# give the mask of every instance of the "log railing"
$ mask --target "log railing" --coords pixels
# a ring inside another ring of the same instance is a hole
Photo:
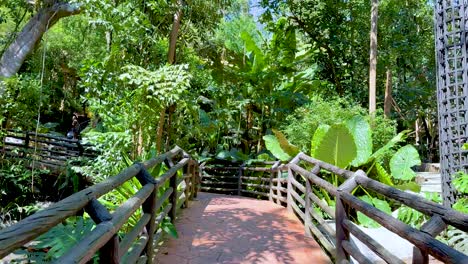
[[[54,136],[47,134],[37,134],[33,132],[26,132],[9,130],[3,137],[3,146],[1,151],[7,156],[11,158],[20,158],[29,161],[35,160],[35,166],[41,168],[45,168],[60,172],[66,165],[67,160],[79,157],[95,157],[96,153],[91,150],[89,145],[82,144],[80,140]]]
[[[190,158],[181,148],[177,147],[170,151],[142,163],[137,163],[124,170],[116,176],[72,195],[52,205],[47,209],[40,211],[9,227],[0,230],[0,259],[46,232],[69,217],[74,216],[84,209],[94,221],[96,226],[93,230],[79,241],[66,253],[58,259],[57,263],[86,263],[99,251],[100,259],[110,263],[134,263],[138,261],[155,262],[154,249],[162,234],[161,224],[167,215],[174,223],[177,209],[182,206],[188,206],[188,201],[195,196],[198,190],[198,163]],[[135,177],[143,187],[111,213],[97,199]],[[136,211],[142,209],[141,217],[131,230],[120,239],[118,233],[120,229]],[[149,173],[149,169],[163,163],[169,168],[160,177],[155,178]],[[176,164],[172,163],[175,158],[179,160]],[[178,193],[178,186],[184,192]],[[178,171],[184,171],[180,176]]]
[[[468,216],[452,209],[425,199],[417,195],[402,191],[371,179],[361,170],[354,172],[342,169],[300,153],[291,161],[287,164],[274,163],[225,167],[209,166],[205,164],[200,168],[202,172],[202,190],[253,196],[257,198],[267,198],[271,201],[284,206],[291,212],[296,214],[304,224],[306,235],[315,237],[331,258],[337,263],[348,263],[351,256],[361,263],[373,263],[358,248],[350,238],[350,233],[359,240],[384,261],[388,263],[405,263],[360,229],[351,220],[351,215],[360,212],[372,219],[390,231],[405,239],[414,245],[413,256],[413,263],[428,263],[428,254],[445,263],[468,263],[468,256],[435,239],[448,225],[463,231],[468,231]],[[351,194],[358,186],[368,191],[374,192],[419,211],[430,218],[419,230],[409,226]],[[343,183],[337,187],[320,175],[333,175],[340,178]],[[216,178],[220,171],[233,171],[238,173],[227,176],[231,180],[227,182],[222,178]],[[328,200],[335,200],[335,209],[327,204],[320,196],[327,196]],[[262,175],[246,176],[251,171],[266,172]],[[207,176],[213,185],[209,187],[206,182]],[[236,180],[241,184],[235,185]]]

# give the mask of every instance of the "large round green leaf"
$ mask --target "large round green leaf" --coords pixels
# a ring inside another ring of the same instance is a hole
[[[310,151],[311,156],[316,156],[316,151],[321,142],[326,134],[330,128],[330,126],[325,124],[321,124],[316,130],[313,136],[311,143],[311,153]]]
[[[396,179],[405,180],[410,180],[414,178],[416,174],[411,168],[411,167],[422,164],[417,150],[411,145],[407,145],[397,151],[395,155],[391,158],[390,163],[390,168],[392,176]]]
[[[355,143],[357,148],[357,155],[355,159],[351,163],[352,166],[357,167],[367,162],[372,153],[372,138],[370,125],[368,123],[362,116],[355,116],[347,121],[346,124],[354,138]]]
[[[265,145],[266,147],[274,156],[282,161],[288,161],[291,157],[282,149],[280,144],[278,140],[275,136],[271,135],[265,135],[267,136],[263,136],[264,142],[265,140]]]
[[[317,148],[315,152],[315,158],[332,164],[341,168],[345,168],[347,166],[356,158],[357,152],[356,145],[354,139],[349,130],[345,125],[341,124],[337,124],[332,126],[327,132],[321,141]]]

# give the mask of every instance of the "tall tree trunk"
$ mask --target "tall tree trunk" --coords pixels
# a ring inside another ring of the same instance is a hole
[[[183,14],[183,9],[186,3],[182,0],[178,0],[178,4],[179,8],[174,15],[174,18],[172,28],[170,35],[169,43],[168,58],[168,63],[171,64],[175,64],[176,60],[176,47],[178,36],[179,31]]]
[[[390,118],[392,103],[392,73],[390,69],[387,69],[386,86],[385,92],[384,107],[384,111],[385,117]]]
[[[18,35],[14,42],[9,46],[3,54],[0,60],[0,77],[10,77],[16,74],[25,60],[27,56],[31,53],[46,31],[51,27],[61,18],[73,15],[80,14],[81,9],[79,4],[61,3],[54,3],[52,6],[40,9],[29,21]],[[0,91],[0,96],[4,92]]]
[[[371,20],[370,43],[370,61],[369,84],[369,113],[371,114],[375,112],[376,108],[376,78],[377,56],[377,34],[378,12],[378,4],[379,4],[378,0],[372,0],[371,15]]]
[[[178,0],[178,4],[179,8],[174,15],[173,26],[170,34],[168,54],[168,63],[172,65],[176,63],[176,48],[177,40],[183,14],[183,9],[185,6],[185,1],[181,0]],[[165,114],[167,110],[166,108],[162,108],[160,115],[160,118],[158,126],[157,143],[157,151],[159,152],[162,146],[162,140],[165,121]],[[166,140],[169,140],[170,136],[168,132]],[[168,112],[170,118],[171,113],[170,108]],[[170,144],[166,141],[166,147]],[[168,126],[167,130],[170,131],[170,129]],[[169,122],[168,125],[169,126],[171,122]],[[172,106],[168,107],[171,108]]]

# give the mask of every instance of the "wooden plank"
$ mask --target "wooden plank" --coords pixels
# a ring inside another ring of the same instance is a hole
[[[137,237],[141,234],[142,234],[143,230],[151,218],[151,214],[143,214],[139,221],[135,225],[130,232],[126,234],[120,243],[119,248],[119,260],[126,253]]]
[[[355,259],[361,264],[372,264],[374,263],[361,253],[359,249],[353,244],[348,241],[343,241],[343,247],[349,255],[350,255]]]
[[[265,185],[258,184],[246,183],[242,183],[243,186],[254,187],[264,189],[269,189],[269,186]]]
[[[430,216],[437,215],[441,217],[444,221],[444,222],[468,233],[468,214],[464,214],[442,205],[428,200],[417,195],[402,191],[392,187],[383,184],[377,181],[359,176],[355,179],[359,184],[366,188],[377,192],[387,197],[400,202],[418,211]]]
[[[314,225],[309,225],[308,228],[309,228],[311,233],[315,236],[316,239],[318,239],[319,244],[322,245],[325,250],[334,258],[336,258],[336,249],[334,245],[334,241],[329,241],[329,239]]]
[[[101,247],[99,251],[99,255],[109,263],[119,263],[119,240],[118,235],[114,234],[111,239],[110,239]],[[86,207],[86,211],[90,216],[96,224],[101,224],[100,223],[112,220],[112,216],[109,212],[97,199],[93,199]]]
[[[244,164],[243,164],[239,167],[238,174],[238,180],[237,195],[241,196],[242,184],[242,178],[243,174],[242,173]]]
[[[279,198],[277,195],[273,194],[272,197],[272,198],[277,200],[278,201],[286,203],[287,201],[288,200],[284,197],[279,196]]]
[[[290,169],[300,174],[308,179],[313,183],[324,189],[330,194],[334,196],[336,196],[337,192],[337,188],[332,184],[327,181],[308,171],[299,166],[294,164],[290,164]]]
[[[134,243],[129,251],[120,259],[120,263],[127,263],[131,264],[132,263],[136,263],[144,249],[145,249],[146,244],[150,241],[148,241],[148,235],[144,234]]]
[[[435,237],[440,233],[447,228],[447,225],[440,216],[436,215],[434,215],[431,219],[425,223],[424,223],[420,229],[423,233],[424,232],[433,237]],[[420,249],[414,246],[413,251],[413,264],[425,264],[429,263],[429,257],[426,251]]]
[[[292,179],[291,177],[291,182],[294,186],[295,187],[301,191],[303,193],[307,192],[306,191],[306,188],[293,177]]]
[[[427,234],[409,226],[366,203],[348,193],[343,192],[340,193],[342,200],[346,203],[374,220],[389,230],[406,239],[421,249],[426,251],[440,261],[450,263],[468,263],[468,256],[446,245]]]
[[[299,159],[315,165],[319,165],[321,168],[338,175],[346,179],[347,179],[353,176],[354,172],[346,170],[324,162],[313,158],[304,154],[305,153],[301,153],[298,155]],[[292,164],[296,166],[298,165],[294,164]]]
[[[240,167],[231,167],[225,166],[227,167],[204,167],[204,170],[207,171],[237,171],[242,168]]]
[[[337,241],[336,240],[335,230],[330,227],[329,223],[327,223],[312,207],[309,211],[310,216],[312,216],[318,223],[323,229],[324,233],[333,241]],[[312,225],[314,225],[313,222]],[[334,243],[336,242],[332,242]]]
[[[154,259],[153,258],[153,244],[152,244],[154,232],[156,231],[156,227],[154,223],[154,219],[156,214],[156,210],[157,210],[156,206],[158,190],[155,186],[156,182],[152,176],[140,162],[140,172],[135,176],[144,187],[147,183],[153,185],[153,190],[150,195],[142,205],[142,210],[144,214],[149,214],[151,217],[146,226],[146,229],[148,237],[148,242],[146,245],[145,252],[150,260]],[[151,262],[147,264],[152,264]]]
[[[172,207],[168,214],[168,215],[171,219],[171,224],[175,224],[176,215],[178,206],[178,191],[177,189],[178,187],[177,170],[182,168],[184,166],[180,166],[181,162],[177,163],[180,167],[181,168],[177,168],[177,166],[174,166],[171,159],[169,159],[169,158],[165,160],[166,164],[170,169],[168,170],[176,169],[171,173],[167,175],[171,175],[169,179],[170,182],[169,185],[172,189],[173,187],[173,191],[169,198],[169,201],[172,205]],[[186,159],[186,164],[188,161],[188,159]]]
[[[274,182],[285,183],[287,182],[287,179],[285,178],[281,178],[277,179],[279,178],[274,178],[273,180]]]
[[[77,261],[81,263],[84,263],[92,258],[98,249],[99,249],[110,240],[112,236],[114,236],[131,215],[135,212],[152,193],[154,185],[148,184],[141,188],[136,194],[125,202],[114,212],[110,221],[106,221],[99,224],[96,227],[91,233],[84,237],[74,246],[58,260],[58,263],[69,263]]]
[[[371,237],[365,233],[349,220],[345,219],[343,222],[343,226],[349,231],[357,238],[377,255],[388,263],[393,264],[404,264],[405,262],[401,260],[396,256],[389,252],[386,248],[381,245]]]
[[[275,186],[273,186],[272,189],[278,191],[282,192],[287,193],[287,188],[282,187],[280,186],[281,187]]]
[[[76,213],[87,205],[93,198],[97,198],[110,191],[116,188],[137,174],[139,170],[139,165],[134,165],[120,172],[117,176],[108,179],[101,183],[95,185],[72,195],[52,205],[46,209],[38,212],[20,221],[16,224],[0,230],[0,259],[4,257],[11,252],[44,233],[70,216],[76,215]]]
[[[283,198],[281,193],[283,188],[284,189],[286,190],[283,192],[287,193],[287,189],[282,187],[281,185],[282,183],[280,180],[281,175],[282,177],[282,172],[278,170],[277,172],[277,176],[276,181],[277,179],[276,186],[276,194],[277,198],[276,203],[279,205],[281,205],[281,201],[280,198]],[[287,198],[285,198],[286,202],[287,204]]]
[[[273,197],[274,195],[272,187],[273,187],[273,183],[274,175],[278,166],[279,166],[280,162],[279,161],[273,164],[272,169],[270,172],[269,177],[269,201],[273,202]]]
[[[304,208],[306,204],[303,198],[299,197],[301,196],[293,190],[292,189],[291,194],[296,201],[300,203]]]
[[[312,233],[310,231],[310,226],[314,225],[312,222],[311,213],[314,209],[312,208],[310,200],[307,196],[308,193],[312,192],[312,189],[309,181],[307,179],[306,182],[306,189],[304,193],[306,194],[304,204],[305,202],[305,221],[304,219],[305,232],[306,236],[311,237],[312,237]]]
[[[143,162],[143,164],[147,170],[148,169],[154,167],[154,166],[163,162],[168,158],[172,158],[177,155],[182,153],[182,149],[180,147],[176,146],[171,150],[165,153],[158,156],[147,161]]]
[[[253,171],[266,172],[270,172],[271,170],[271,168],[259,167],[244,167],[244,170]]]
[[[263,181],[270,182],[270,178],[258,177],[252,177],[242,176],[242,179],[245,180],[259,180]]]
[[[292,170],[290,166],[288,169],[288,175],[287,188],[287,192],[286,196],[287,200],[287,209],[289,213],[293,213],[293,211],[292,207],[294,203],[291,192],[292,192],[292,180],[294,177],[293,171]]]
[[[159,209],[162,205],[168,198],[172,193],[174,188],[170,187],[164,192],[164,194],[159,197],[156,202],[155,207],[156,210],[160,210]]]
[[[203,175],[202,179],[206,178],[215,179],[233,179],[237,180],[238,178],[238,176],[222,176],[214,175],[210,175],[204,174],[206,175]]]
[[[335,219],[335,211],[323,201],[312,192],[309,192],[307,196],[321,209],[326,213],[332,218]]]
[[[294,211],[298,214],[302,221],[302,223],[305,219],[305,215],[303,211],[302,213],[302,211],[298,206],[296,203],[292,203],[291,206]]]
[[[156,180],[157,182],[156,187],[160,187],[161,186],[169,179],[174,175],[178,172],[177,171],[181,169],[187,164],[189,160],[188,158],[183,158],[185,159],[180,160],[176,165],[172,166],[163,174],[158,178]],[[174,186],[177,182],[173,182]],[[170,186],[174,188],[172,185]]]

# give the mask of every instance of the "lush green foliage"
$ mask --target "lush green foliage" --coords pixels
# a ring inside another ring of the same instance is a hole
[[[84,159],[69,163],[71,170],[57,179],[53,188],[77,190],[79,179],[94,184],[114,175],[134,161],[149,158],[177,143],[202,160],[212,158],[248,162],[270,159],[289,160],[301,150],[340,167],[365,170],[370,177],[404,190],[419,191],[411,168],[420,163],[420,156],[413,146],[401,144],[413,142],[407,129],[413,130],[415,120],[419,120],[425,127],[420,146],[426,159],[432,159],[431,149],[437,140],[434,66],[432,4],[422,0],[395,1],[381,0],[379,16],[378,106],[382,108],[387,69],[392,72],[393,96],[397,107],[387,119],[381,109],[373,116],[367,116],[368,49],[370,1],[358,0],[341,1],[321,0],[258,0],[265,9],[259,22],[250,12],[253,4],[245,0],[185,0],[185,6],[179,6],[179,1],[71,0],[82,4],[83,12],[79,15],[62,19],[50,29],[15,77],[1,81],[0,88],[6,91],[0,99],[0,129],[34,129],[40,103],[40,129],[64,133],[70,129],[70,116],[75,111],[91,119],[90,127],[82,133],[84,142],[92,144],[99,155],[93,161]],[[0,184],[1,216],[3,220],[19,215],[32,207],[24,207],[39,197],[29,189],[31,172],[16,163],[2,163],[0,170]],[[0,0],[0,49],[3,53],[32,15],[48,5],[47,1]],[[43,245],[53,247],[48,257],[64,251],[59,245],[65,231],[78,227],[71,240],[81,235],[81,227],[89,228],[86,217],[59,227],[43,239]],[[137,181],[129,181],[116,191],[100,199],[111,210],[133,194],[140,186]],[[167,58],[174,14],[183,11],[177,42],[176,65],[167,65]],[[358,189],[355,194],[367,202],[388,213],[396,205],[383,199],[377,194]],[[404,221],[416,223],[425,220],[420,214],[402,207],[400,213]],[[467,179],[462,175],[455,178],[454,185],[466,194]],[[358,213],[357,220],[367,226],[375,226],[375,222]],[[166,220],[161,227],[169,234],[178,235],[171,224]],[[333,207],[334,202],[329,195],[314,189],[317,194]],[[466,209],[466,199],[462,198],[453,208]],[[156,178],[167,169],[162,165],[152,172]],[[142,212],[138,211],[124,229],[128,229]],[[337,176],[324,174],[327,179],[338,185]],[[41,88],[40,76],[43,72],[44,77]]]

